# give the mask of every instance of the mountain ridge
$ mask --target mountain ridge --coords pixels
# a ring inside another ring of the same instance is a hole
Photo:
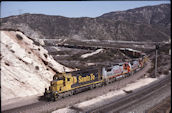
[[[116,40],[139,41],[166,41],[170,39],[171,32],[170,31],[171,27],[170,16],[171,18],[170,11],[170,4],[160,4],[162,5],[148,6],[142,7],[128,10],[124,11],[113,12],[107,13],[95,18],[86,17],[76,18],[71,18],[60,16],[49,15],[41,14],[26,14],[15,16],[6,17],[1,19],[1,23],[2,27],[0,28],[11,28],[18,29],[24,32],[29,36],[34,38],[43,39],[47,39],[51,38],[58,39],[80,39],[78,40],[87,39],[110,40]]]

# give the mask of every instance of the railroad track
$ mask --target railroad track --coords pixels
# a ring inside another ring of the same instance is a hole
[[[10,109],[8,110],[2,111],[2,113],[35,113],[45,113],[61,108],[68,106],[70,106],[76,103],[86,100],[88,100],[89,97],[90,99],[94,97],[102,95],[106,92],[109,92],[109,90],[116,90],[123,87],[132,82],[138,79],[143,76],[146,71],[150,68],[151,64],[149,61],[148,64],[141,70],[137,72],[133,75],[127,78],[123,79],[119,81],[117,81],[104,87],[100,87],[95,89],[86,91],[87,92],[80,93],[76,95],[70,96],[72,97],[67,97],[63,99],[59,100],[55,102],[50,102],[40,101],[36,103],[19,107],[17,108]]]
[[[154,113],[158,112],[165,113],[171,113],[171,97],[170,96],[165,99],[160,103],[149,109],[144,112],[146,113]]]
[[[145,85],[144,89],[142,88],[137,90],[130,94],[128,94],[124,99],[124,97],[117,100],[117,101],[107,104],[105,105],[107,106],[101,106],[97,108],[85,111],[84,112],[88,113],[92,112],[90,113],[118,113],[122,110],[125,109],[133,104],[137,104],[136,103],[141,101],[152,95],[152,94],[156,92],[156,93],[160,91],[165,87],[169,86],[171,84],[170,80],[171,82],[171,76],[169,75],[167,76],[161,80],[156,81],[151,84],[152,85],[146,86]]]

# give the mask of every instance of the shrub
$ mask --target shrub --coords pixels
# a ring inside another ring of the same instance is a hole
[[[6,65],[9,66],[9,63],[5,62]]]
[[[45,58],[49,57],[47,55],[47,54],[44,53]]]
[[[170,71],[166,70],[162,72],[166,75],[170,74],[169,73],[169,72]]]
[[[35,66],[35,69],[38,70],[39,70],[39,66]]]
[[[46,65],[48,65],[48,62],[43,60],[42,58],[42,62]]]
[[[23,40],[23,37],[18,34],[16,34],[17,39],[19,40]]]
[[[15,53],[15,51],[13,50],[9,50],[13,53]]]
[[[40,46],[40,43],[34,40],[33,39],[34,44],[38,46]]]

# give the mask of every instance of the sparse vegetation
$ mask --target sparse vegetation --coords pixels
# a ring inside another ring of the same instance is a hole
[[[164,75],[169,74],[169,70],[171,65],[171,56],[168,55],[168,51],[166,50],[169,50],[170,46],[170,44],[166,44],[162,46],[161,45],[158,51],[158,55],[157,62],[158,60],[157,67],[158,67],[157,72],[158,75],[164,74],[166,74]],[[153,76],[155,72],[155,51],[152,51],[152,53],[148,53],[152,55],[152,60],[151,58],[152,62],[152,66],[153,64],[152,68],[149,69],[148,74],[149,72],[151,76]]]

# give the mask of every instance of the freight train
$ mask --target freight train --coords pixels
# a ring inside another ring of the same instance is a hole
[[[101,86],[106,85],[120,79],[130,76],[137,71],[143,68],[147,59],[146,55],[136,59],[134,59],[131,61],[115,64],[111,66],[107,67],[94,68],[85,70],[81,70],[72,72],[60,73],[56,73],[53,77],[53,81],[52,79],[51,84],[48,90],[45,87],[44,97],[46,100],[50,101],[55,101],[63,97],[64,97],[76,94],[85,90],[86,89],[92,89]]]

